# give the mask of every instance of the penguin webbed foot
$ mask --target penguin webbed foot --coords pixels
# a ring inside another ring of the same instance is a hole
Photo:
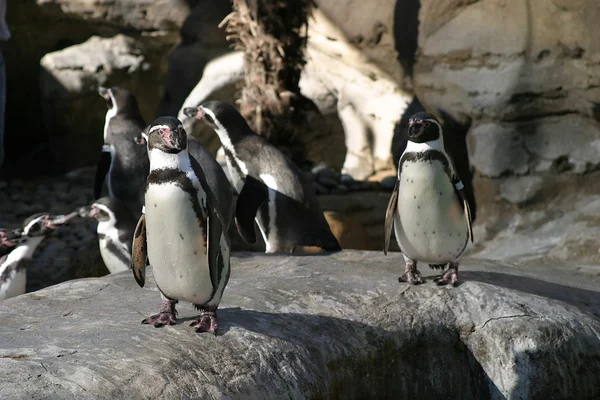
[[[153,324],[157,328],[167,325],[172,325],[176,324],[177,320],[177,312],[175,308],[176,301],[164,301],[162,304],[158,314],[152,315],[144,319],[141,323],[144,324]]]
[[[406,282],[415,285],[424,283],[420,273],[417,268],[417,263],[414,261],[407,261],[405,267],[405,273],[397,279],[400,282]]]
[[[454,262],[450,262],[448,270],[439,277],[434,280],[438,286],[446,285],[450,285],[454,287],[458,285],[458,265],[460,264]]]
[[[218,327],[216,311],[217,307],[211,306],[203,306],[195,305],[195,307],[201,311],[201,314],[193,321],[190,324],[195,330],[198,333],[207,332],[212,333],[216,336]]]

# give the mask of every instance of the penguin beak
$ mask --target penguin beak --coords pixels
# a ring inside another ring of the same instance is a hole
[[[163,141],[170,147],[175,147],[171,139],[172,130],[168,128],[161,128],[159,131],[159,133]]]
[[[111,95],[110,97],[110,89],[100,86],[98,87],[98,92],[100,96],[101,96],[107,101],[107,105],[109,109],[113,107]]]
[[[187,107],[183,109],[184,116],[185,114],[188,118],[192,118],[197,117],[198,113],[199,113],[200,107],[196,108],[197,107]]]
[[[109,89],[106,88],[102,86],[99,86],[98,88],[98,92],[100,96],[107,100],[111,100],[110,99]]]
[[[80,208],[76,211],[79,216],[83,218],[92,217],[94,216],[93,213],[95,209],[94,207],[90,206],[86,206]]]
[[[409,122],[409,126],[408,131],[407,133],[409,138],[415,138],[419,136],[423,131],[423,121],[419,120],[410,120]]]
[[[78,212],[73,212],[71,213],[66,215],[62,215],[54,216],[48,215],[44,218],[43,222],[45,226],[51,229],[57,229],[59,225],[61,225],[67,222],[73,218],[79,215]]]

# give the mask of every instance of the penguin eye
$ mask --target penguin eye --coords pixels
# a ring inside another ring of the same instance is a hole
[[[426,121],[424,124],[424,127],[427,128],[430,126],[430,122]]]

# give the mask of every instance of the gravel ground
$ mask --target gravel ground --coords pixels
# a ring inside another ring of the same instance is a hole
[[[91,204],[93,200],[93,183],[95,171],[94,166],[73,171],[65,175],[27,180],[0,181],[0,227],[11,229],[19,227],[28,216],[40,212],[49,212],[53,214],[66,214],[82,206]],[[27,273],[27,291],[32,291],[71,279],[83,277],[100,276],[108,273],[102,262],[98,247],[95,220],[79,218],[75,218],[46,238],[40,245],[34,255],[34,260]]]
[[[33,179],[0,181],[0,227],[10,229],[20,227],[25,219],[34,213],[47,212],[54,214],[65,214],[93,202],[93,187],[95,167],[86,167],[63,175]],[[27,273],[27,291],[33,291],[68,280],[78,278],[101,276],[108,273],[102,261],[98,247],[95,220],[78,217],[61,227],[42,242],[34,254],[34,260]],[[349,192],[362,191],[387,191],[385,186],[378,182],[356,181],[347,175],[343,175],[322,165],[317,165],[310,171],[304,171],[318,194],[342,195]],[[259,243],[255,246],[251,246],[242,241],[233,227],[231,234],[234,250],[257,251],[263,244]]]

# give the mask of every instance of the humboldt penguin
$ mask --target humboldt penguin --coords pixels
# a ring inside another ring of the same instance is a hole
[[[444,147],[442,127],[435,116],[424,112],[413,114],[408,123],[408,143],[399,161],[397,177],[397,181],[386,211],[384,238],[384,253],[387,254],[393,226],[396,238],[405,260],[405,272],[398,280],[414,284],[423,283],[421,275],[417,268],[417,262],[428,263],[431,268],[441,269],[450,266],[436,281],[439,285],[449,284],[455,286],[458,281],[458,259],[466,247],[469,240],[473,241],[470,209],[464,193],[464,185],[457,174],[453,161]]]
[[[264,239],[267,253],[293,251],[297,248],[314,247],[326,251],[339,251],[341,247],[332,233],[320,207],[315,193],[310,183],[295,164],[264,138],[253,132],[246,121],[232,105],[217,101],[209,101],[196,108],[185,109],[186,116],[194,116],[205,123],[217,133],[225,153],[228,167],[235,188],[239,194],[235,212],[235,222],[242,238],[251,244],[256,241],[254,226],[255,220]]]
[[[145,181],[149,168],[149,164],[145,144],[139,140],[140,133],[146,125],[142,116],[135,96],[127,90],[119,87],[106,88],[99,87],[98,92],[106,101],[108,109],[105,117],[104,134],[104,142],[101,158],[97,166],[94,194],[96,199],[100,198],[105,177],[107,183],[108,193],[111,198],[116,198],[123,202],[137,218],[140,214],[143,203],[143,196]]]
[[[192,136],[188,134],[187,137],[188,153],[198,162],[204,172],[206,180],[216,199],[219,210],[223,219],[224,227],[228,230],[233,216],[235,201],[235,195],[231,184],[222,168],[210,151]],[[148,132],[151,126],[149,125],[141,132],[140,141],[147,142]]]
[[[130,210],[126,207],[124,203],[115,198],[103,197],[95,201],[90,207],[84,207],[79,210],[79,215],[83,217],[95,218],[98,222],[97,231],[100,252],[105,265],[111,274],[131,269],[131,250],[133,235],[137,221]]]
[[[74,212],[67,215],[34,214],[26,219],[22,229],[12,231],[14,237],[11,240],[4,237],[3,241],[13,240],[10,251],[0,257],[0,301],[25,293],[26,289],[26,270],[32,259],[33,253],[46,236],[63,224],[67,222],[78,214]]]
[[[147,140],[150,168],[145,191],[145,209],[137,224],[133,241],[132,262],[134,277],[140,286],[144,287],[146,262],[152,265],[155,281],[163,299],[163,303],[158,314],[146,318],[142,322],[157,327],[176,323],[176,303],[180,300],[192,303],[201,313],[191,324],[197,332],[211,332],[217,334],[217,308],[230,275],[230,242],[213,193],[202,168],[196,159],[189,154],[186,133],[180,121],[172,117],[160,117],[153,122],[147,131]]]

